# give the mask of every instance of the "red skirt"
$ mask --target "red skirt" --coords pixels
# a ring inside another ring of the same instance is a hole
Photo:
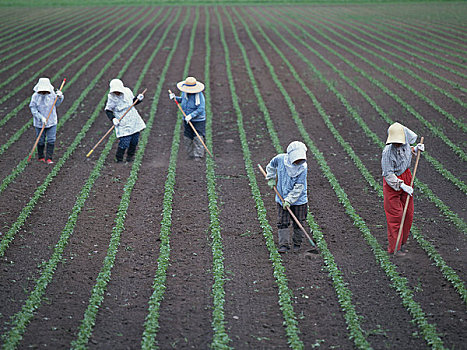
[[[385,182],[387,181],[383,178],[384,207],[387,221],[388,250],[389,254],[394,252],[404,208],[408,194],[404,190],[396,191]],[[410,198],[398,248],[399,251],[401,244],[405,244],[408,238],[412,224],[414,210],[413,197]],[[410,185],[412,177],[410,169],[407,169],[404,173],[397,177],[403,180],[405,184]]]

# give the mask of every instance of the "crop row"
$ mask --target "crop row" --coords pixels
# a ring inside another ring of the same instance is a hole
[[[115,260],[120,240],[121,235],[124,230],[124,224],[130,201],[131,194],[138,177],[138,173],[141,166],[142,159],[148,142],[150,132],[154,123],[157,106],[156,102],[153,102],[145,130],[142,134],[141,141],[129,176],[122,192],[122,198],[118,207],[114,225],[112,232],[107,254],[94,286],[81,324],[79,328],[77,337],[72,343],[72,349],[85,349],[91,335],[99,308],[104,298],[104,294],[111,277],[111,273]],[[177,15],[171,23],[166,29],[160,39],[158,44],[151,55],[140,74],[138,81],[135,85],[134,92],[136,94],[155,56],[159,51],[169,32],[175,23],[180,13],[180,8]],[[184,22],[181,24],[174,42],[172,53],[168,57],[156,90],[153,101],[158,101],[165,78],[165,74],[169,66],[174,50],[176,47],[183,28],[186,24],[188,17],[188,12]],[[138,49],[142,49],[145,45],[144,41]],[[136,51],[132,58],[136,57],[138,53]],[[152,31],[147,38],[152,37]]]
[[[28,203],[21,212],[18,218],[5,235],[0,243],[0,257],[4,255],[6,249],[20,228],[24,223],[36,204],[60,169],[65,162],[75,150],[85,136],[84,130],[88,131],[92,123],[95,121],[96,117],[87,120],[83,127],[74,140],[64,153],[64,154],[55,165],[44,181],[36,190]],[[109,60],[101,71],[83,91],[81,96],[86,96],[94,87],[101,78],[105,71],[115,62],[119,55],[115,55],[112,59]],[[120,54],[122,52],[135,40],[142,29],[140,29],[132,38],[119,49]],[[71,109],[78,107],[81,101],[77,99]],[[122,32],[122,36],[131,29],[130,25],[127,29]],[[24,163],[24,167],[27,165],[27,157],[20,163]]]
[[[32,86],[39,77],[52,67],[59,64],[62,65],[67,56],[78,50],[86,43],[94,38],[98,37],[106,28],[111,28],[111,22],[103,28],[94,32],[92,35],[84,36],[85,39],[81,40],[79,44],[75,45],[72,49],[67,50],[58,57],[50,61],[41,68],[36,70],[32,76],[24,82],[15,87],[1,98],[0,99],[0,104],[5,102],[27,86]],[[62,68],[51,78],[52,81],[58,79],[73,64],[90,52],[90,48],[80,53],[78,56],[64,64]],[[19,111],[29,103],[29,98],[26,98],[16,107],[0,120],[0,127],[6,124],[12,117],[17,116]],[[99,25],[101,25],[118,17],[118,14],[114,14],[109,16],[106,20],[101,21],[97,24],[89,26],[89,30],[93,30]],[[6,144],[8,145],[12,143],[11,139],[17,140],[17,133],[14,134]],[[91,46],[95,47],[103,42],[104,38],[102,38]],[[8,147],[9,146],[3,145],[1,149],[1,153],[5,152]],[[22,69],[22,71],[33,66],[31,63]],[[64,87],[63,91],[66,91],[69,87],[69,83]],[[76,80],[78,76],[74,75],[70,80]],[[5,80],[5,84],[10,82],[11,78]],[[31,121],[25,125],[32,125]],[[84,31],[83,35],[87,34],[88,31]],[[108,33],[105,37],[109,37]]]
[[[327,86],[339,99],[349,112],[350,114],[377,145],[383,148],[384,144],[368,127],[358,113],[330,81],[326,79],[323,75],[312,63],[309,58],[304,55],[294,46],[286,41],[279,32],[275,30],[276,34],[284,41]],[[427,186],[417,179],[416,184],[420,186],[423,194],[439,208],[445,217],[454,223],[462,232],[467,233],[467,227],[465,222],[437,197]],[[393,122],[376,103],[377,102],[372,99],[350,79],[348,78],[310,45],[306,43],[302,43],[305,46],[335,71],[351,86],[357,90],[379,113],[388,124],[392,124]],[[448,179],[450,179],[462,189],[467,187],[462,181],[456,178],[436,160],[437,170]],[[353,67],[355,67],[355,65],[331,49],[327,48],[332,52],[339,56],[343,60]],[[431,157],[427,151],[427,158],[430,160],[435,160]],[[298,37],[288,29],[289,33],[296,38]],[[321,43],[322,45],[327,47],[327,45]]]
[[[365,167],[360,159],[355,153],[352,148],[342,137],[338,132],[325,112],[320,106],[318,101],[297,73],[291,64],[277,47],[266,35],[260,28],[258,28],[268,43],[277,52],[289,69],[292,75],[302,88],[313,101],[325,123],[336,139],[347,153],[370,186],[375,189],[380,197],[383,197],[382,186],[376,181]],[[467,293],[463,282],[455,272],[445,262],[433,246],[421,235],[419,231],[414,224],[413,230],[417,232],[416,237],[421,246],[440,269],[446,279],[452,283],[455,288],[460,294],[465,303],[467,300]],[[338,92],[333,90],[331,85],[329,87],[344,103],[344,105],[349,105]],[[376,139],[379,146],[383,148],[383,143],[373,135],[372,139]],[[308,64],[310,63],[300,52],[296,53]],[[274,32],[281,38],[281,34],[277,31]],[[258,50],[262,50],[257,43],[256,43]],[[316,75],[321,74],[315,70]],[[293,108],[293,113],[296,114],[296,112]],[[266,57],[263,52],[263,57]],[[295,47],[289,46],[293,49]],[[363,130],[367,133],[366,129]]]
[[[298,128],[301,135],[308,147],[312,152],[321,169],[323,174],[328,180],[335,192],[340,202],[356,227],[361,231],[365,239],[371,247],[376,259],[380,264],[383,270],[392,281],[394,287],[399,293],[403,303],[410,313],[414,320],[421,330],[428,344],[431,344],[435,346],[442,347],[442,342],[434,326],[427,321],[425,314],[418,303],[413,298],[413,292],[407,285],[406,279],[398,274],[395,266],[389,259],[386,252],[381,247],[377,241],[372,235],[364,220],[359,216],[353,207],[345,192],[327,164],[323,154],[317,147],[306,132],[292,101],[276,74],[272,65],[266,56],[263,51],[262,57],[269,69],[278,88],[284,96],[294,120]],[[314,95],[312,95],[313,102],[321,115],[325,115],[324,111]],[[265,35],[261,28],[257,29]],[[253,21],[258,26],[257,22]]]
[[[88,88],[84,89],[74,103],[60,119],[57,126],[57,130],[60,130],[61,128],[73,115],[87,96],[92,92],[92,88],[98,83],[105,71],[111,67],[108,63],[103,71],[88,84]],[[127,28],[118,35],[95,56],[87,61],[80,69],[70,80],[67,87],[65,86],[64,91],[75,83],[84,72],[100,57],[101,57],[117,43],[122,38],[129,32],[130,28]],[[27,156],[24,157],[12,171],[2,182],[0,185],[0,195],[16,177],[24,171],[28,163]],[[106,35],[95,43],[88,49],[78,56],[57,73],[53,78],[56,79],[60,76],[59,74],[64,73],[66,68],[77,61],[109,37],[118,32],[118,28],[115,28]],[[0,155],[24,133],[28,128],[32,126],[32,120],[30,120],[13,135],[5,144],[0,147]],[[123,23],[126,23],[137,17],[142,12],[140,11]],[[29,102],[25,99],[20,105],[21,108]],[[114,62],[118,57],[114,57],[111,61]],[[18,110],[18,107],[14,109],[14,111]]]
[[[342,272],[339,269],[332,254],[328,248],[323,236],[321,229],[314,218],[310,211],[308,212],[307,219],[312,229],[314,238],[319,249],[334,286],[338,300],[345,315],[345,319],[347,323],[349,332],[349,337],[359,349],[364,349],[371,348],[363,333],[359,317],[352,302],[352,293],[345,283]],[[231,18],[229,17],[232,29],[237,45],[241,50],[247,72],[259,107],[264,116],[265,122],[273,145],[277,153],[282,153],[284,148],[281,145],[276,131],[265,103],[258,86],[244,47],[239,37]],[[249,28],[242,18],[240,19],[245,29],[251,40],[253,41],[258,49],[257,43],[253,37]]]
[[[41,276],[37,279],[35,288],[28,298],[21,311],[14,316],[13,326],[6,338],[4,346],[9,349],[15,348],[35,310],[40,306],[42,295],[51,279],[57,265],[60,260],[64,249],[74,229],[78,217],[91,190],[93,185],[99,176],[108,155],[116,138],[113,134],[109,139],[89,177],[82,189],[75,203],[68,221],[54,249],[54,253],[43,269]],[[124,194],[117,214],[116,225],[112,232],[112,237],[109,249],[109,253],[105,260],[104,265],[99,275],[87,310],[77,339],[73,344],[73,348],[82,348],[86,342],[89,330],[94,321],[92,317],[97,311],[97,306],[103,295],[103,291],[108,280],[118,244],[120,234],[123,228],[123,223],[132,188],[136,180],[142,157],[147,142],[148,134],[144,134],[130,175],[124,190]],[[119,76],[123,75],[153,35],[155,31],[163,22],[158,22],[121,69]],[[155,55],[160,49],[171,26],[169,26],[142,72],[135,86],[135,92],[138,89]],[[100,114],[108,95],[104,95],[92,114],[87,128],[83,128],[80,132],[82,139],[91,124]],[[154,117],[147,122],[147,130],[151,129]],[[138,36],[140,30],[134,36],[133,40]],[[149,22],[140,29],[142,31]],[[176,17],[171,24],[176,22]],[[131,39],[127,45],[131,45]]]
[[[225,297],[224,282],[226,278],[224,264],[223,247],[219,215],[219,210],[215,169],[215,161],[210,157],[206,157],[206,172],[207,186],[208,204],[210,216],[210,228],[212,243],[214,283],[212,288],[213,302],[213,316],[212,325],[214,332],[214,338],[211,345],[212,349],[224,349],[229,348],[229,343],[231,340],[225,330],[225,320],[224,311]],[[210,28],[210,18],[208,8],[205,8],[206,21],[205,26],[205,74],[204,78],[205,84],[206,110],[207,117],[213,115],[211,104],[210,85],[210,73],[211,52],[209,28]],[[212,118],[207,118],[206,123],[206,144],[209,150],[213,148]]]

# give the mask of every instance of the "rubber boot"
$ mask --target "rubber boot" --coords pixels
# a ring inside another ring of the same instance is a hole
[[[189,159],[193,159],[194,158],[193,151],[194,146],[193,143],[193,139],[190,138],[184,135],[183,141],[184,139],[184,144],[187,155]]]
[[[281,253],[286,253],[290,248],[290,242],[289,244],[290,238],[290,232],[288,228],[283,228],[278,230],[278,243],[279,247],[278,252]]]
[[[294,228],[293,231],[293,237],[294,251],[296,251],[300,250],[303,238],[303,233],[301,229],[299,228]]]
[[[46,161],[48,164],[52,164],[54,162],[52,161],[54,150],[54,143],[47,143],[46,156]]]
[[[125,153],[125,149],[123,148],[118,147],[117,150],[116,154],[116,158],[115,159],[117,163],[119,163],[123,161],[124,153]]]
[[[198,137],[195,137],[193,140],[193,154],[195,159],[200,159],[204,157],[204,153],[205,151],[204,147],[202,143]],[[202,135],[203,140],[204,142],[204,138]]]
[[[44,154],[45,145],[39,145],[38,143],[37,148],[37,153],[39,161],[45,162],[43,161],[45,161]]]
[[[126,158],[127,162],[131,162],[133,161],[136,150],[137,145],[136,144],[132,144],[130,143],[127,153],[127,157]]]

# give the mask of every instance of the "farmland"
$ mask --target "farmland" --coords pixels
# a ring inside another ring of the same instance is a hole
[[[467,341],[466,147],[467,3],[461,2],[398,3],[273,6],[143,6],[0,7],[0,131],[0,342],[2,348],[177,349],[287,349],[387,349],[464,348]],[[406,257],[388,256],[380,161],[388,126],[397,120],[425,138],[426,152],[422,153],[414,187],[415,214]],[[276,207],[272,193],[258,169],[295,139],[304,142],[308,149],[308,225],[320,254],[290,253],[279,255],[277,249]],[[111,126],[104,112],[109,81],[118,77],[136,94],[147,88],[144,101],[136,107],[148,126],[142,133],[134,163],[115,163],[116,137],[111,135],[87,158],[87,154]],[[36,81],[46,75],[57,89],[65,77],[64,102],[59,107],[54,165],[26,160],[35,138],[28,104]],[[189,75],[206,84],[206,145],[214,155],[199,162],[187,159],[183,148],[181,115],[166,92]]]

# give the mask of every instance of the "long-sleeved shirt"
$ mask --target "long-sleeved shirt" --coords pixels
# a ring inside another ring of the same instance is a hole
[[[42,118],[47,118],[48,115],[57,95],[53,92],[44,95],[36,92],[31,96],[31,101],[29,105],[31,112],[33,116],[33,126],[41,129],[43,125]],[[58,97],[54,107],[45,127],[48,128],[58,124],[58,120],[56,110],[56,108],[62,103],[64,99],[63,95]]]
[[[205,110],[205,100],[203,92],[195,93],[188,93],[182,92],[182,96],[175,96],[176,99],[181,105],[182,110],[184,111],[186,115],[191,115],[192,119],[190,120],[196,122],[200,121],[204,121],[206,119]]]
[[[266,174],[266,179],[271,179],[277,177],[277,183],[276,187],[283,199],[293,205],[301,205],[308,202],[307,193],[307,163],[305,162],[299,165],[291,164],[288,160],[288,156],[285,152],[284,154],[279,154],[270,161],[266,168],[267,176]],[[278,204],[283,204],[277,194],[275,199]]]
[[[412,150],[410,145],[416,142],[417,136],[414,132],[404,126],[404,130],[406,139],[406,143],[398,147],[392,144],[389,144],[384,147],[382,154],[381,164],[382,168],[382,175],[390,187],[399,192],[400,188],[400,184],[404,182],[396,177],[399,176],[403,173],[410,167],[412,158]]]

